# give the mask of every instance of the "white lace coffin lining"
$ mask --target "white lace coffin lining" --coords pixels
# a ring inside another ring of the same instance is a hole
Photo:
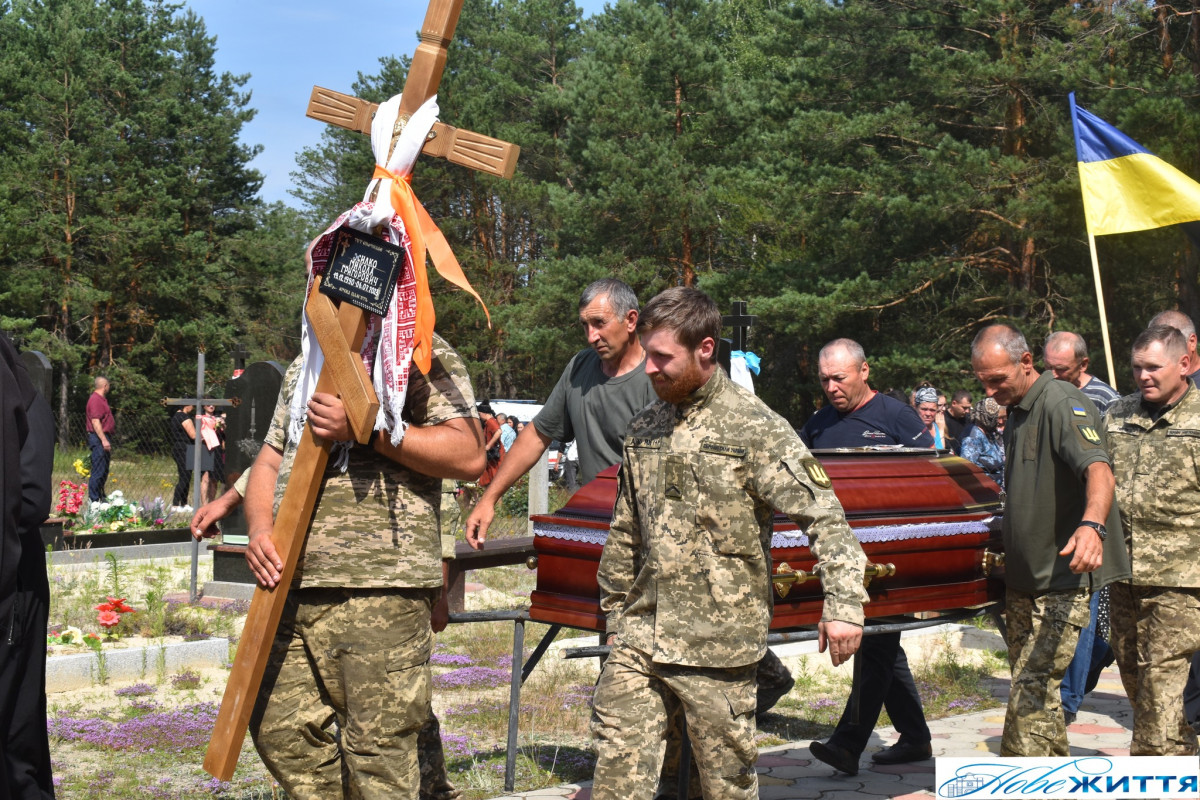
[[[861,543],[906,540],[993,532],[999,529],[1000,517],[990,516],[981,520],[918,523],[854,528],[854,532]],[[600,529],[548,523],[534,523],[534,536],[601,545],[605,543],[608,529]],[[809,547],[808,536],[797,531],[785,534],[777,533],[772,536],[771,548],[783,548]]]

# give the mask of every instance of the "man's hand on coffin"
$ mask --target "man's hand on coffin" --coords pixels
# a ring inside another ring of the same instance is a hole
[[[350,428],[343,403],[336,395],[325,393],[314,393],[308,404],[308,420],[315,434],[323,439],[333,442],[345,441],[353,438],[353,434]]]
[[[1064,548],[1060,551],[1059,556],[1069,556],[1073,554],[1069,567],[1072,572],[1079,573],[1091,572],[1101,567],[1103,554],[1103,543],[1097,531],[1088,526],[1080,526],[1076,530]]]
[[[855,624],[834,620],[818,623],[819,643],[819,652],[824,652],[828,646],[832,663],[835,667],[849,660],[857,651],[861,643],[862,633],[862,628]]]

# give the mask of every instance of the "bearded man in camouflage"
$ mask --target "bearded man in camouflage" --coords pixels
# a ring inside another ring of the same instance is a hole
[[[626,431],[617,500],[598,575],[611,649],[595,693],[592,730],[598,744],[592,797],[596,800],[650,800],[658,783],[670,709],[677,702],[684,710],[705,797],[757,798],[755,727],[755,666],[764,653],[771,612],[770,545],[775,509],[789,515],[804,531],[820,563],[825,602],[819,642],[836,666],[850,658],[860,645],[866,557],[848,525],[827,476],[787,422],[716,368],[716,345],[722,318],[711,298],[696,289],[674,287],[648,302],[638,321],[648,374],[660,399],[634,417]]]
[[[1122,398],[1110,408],[1105,422],[1116,476],[1116,493],[1132,564],[1132,580],[1111,585],[1111,637],[1121,677],[1134,709],[1131,755],[1194,755],[1197,751],[1196,735],[1185,721],[1181,697],[1193,652],[1200,650],[1200,569],[1194,557],[1200,546],[1200,399],[1188,374],[1187,341],[1175,327],[1153,326],[1138,336],[1132,347],[1132,368],[1139,392]]]
[[[431,609],[443,582],[440,531],[441,478],[474,479],[484,468],[484,451],[468,374],[456,352],[434,334],[431,367],[426,375],[412,368],[401,418],[409,424],[398,447],[386,436],[373,436],[368,445],[354,445],[341,401],[334,394],[314,393],[307,405],[307,419],[314,433],[327,441],[349,443],[348,468],[344,473],[332,464],[324,474],[310,529],[279,626],[251,723],[251,732],[262,760],[293,800],[327,800],[331,798],[417,798],[419,779],[416,749],[418,732],[430,715]],[[297,448],[289,431],[289,408],[301,371],[300,358],[289,368],[266,440],[253,467],[244,503],[249,531],[247,562],[262,587],[275,588],[283,566],[271,539],[273,516],[282,497]]]

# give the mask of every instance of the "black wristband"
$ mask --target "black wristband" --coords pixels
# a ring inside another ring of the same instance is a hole
[[[1106,528],[1103,524],[1088,520],[1084,520],[1079,523],[1079,527],[1089,527],[1094,529],[1098,534],[1101,541],[1105,541],[1107,536],[1107,532]]]

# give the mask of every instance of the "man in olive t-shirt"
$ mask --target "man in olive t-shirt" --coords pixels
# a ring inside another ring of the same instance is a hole
[[[1007,496],[1003,527],[1009,655],[1012,680],[1001,745],[1001,756],[1049,757],[1070,755],[1060,700],[1060,684],[1074,653],[1079,634],[1090,618],[1091,591],[1130,575],[1119,516],[1113,503],[1114,477],[1096,407],[1076,387],[1033,369],[1033,359],[1023,335],[1010,325],[993,325],[981,330],[972,345],[972,366],[987,395],[1010,409],[1005,437]]]

